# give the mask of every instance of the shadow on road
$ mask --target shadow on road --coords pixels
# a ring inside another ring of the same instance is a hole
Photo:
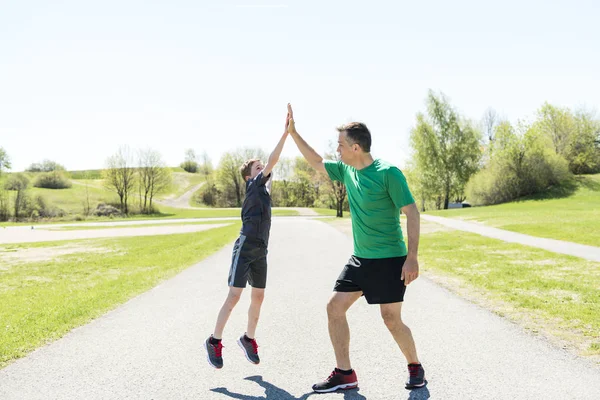
[[[295,397],[283,389],[263,380],[262,376],[251,376],[243,379],[255,382],[265,389],[265,395],[260,397],[254,396],[250,396],[238,393],[234,393],[223,387],[211,389],[210,390],[214,392],[219,393],[234,399],[247,400],[263,400],[267,399],[272,400],[305,400],[314,395],[319,395],[313,392],[307,393],[299,397]],[[365,400],[367,398],[358,393],[358,390],[350,390],[345,392],[344,393],[344,400]],[[416,397],[413,399],[421,399],[426,397]]]

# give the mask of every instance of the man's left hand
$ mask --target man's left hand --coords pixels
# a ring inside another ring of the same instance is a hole
[[[419,266],[417,258],[407,258],[402,269],[401,277],[405,282],[405,286],[409,285],[413,281],[417,279],[419,275]]]

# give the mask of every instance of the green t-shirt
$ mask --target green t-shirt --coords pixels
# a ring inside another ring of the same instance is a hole
[[[373,259],[406,256],[407,250],[400,224],[400,208],[410,204],[415,203],[403,174],[397,167],[376,158],[372,164],[365,168],[358,170],[341,162],[325,160],[324,164],[330,178],[345,184],[347,192],[351,215],[354,244],[354,255],[358,257]]]

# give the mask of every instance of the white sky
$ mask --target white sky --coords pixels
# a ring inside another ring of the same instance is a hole
[[[357,119],[368,124],[373,136],[373,154],[402,166],[409,154],[408,137],[429,88],[443,91],[462,114],[478,121],[489,105],[510,120],[531,117],[545,100],[560,106],[597,108],[600,103],[600,3],[592,1],[439,1],[315,1],[311,0],[195,1],[0,1],[0,144],[12,158],[14,172],[47,158],[59,162],[71,170],[103,168],[105,159],[123,145],[156,148],[172,167],[182,162],[185,148],[208,152],[215,164],[223,152],[244,146],[259,146],[270,152],[282,132],[286,102],[294,104],[298,130],[317,151],[325,152],[328,141],[336,139],[335,126]],[[283,156],[299,155],[291,139],[286,145]]]

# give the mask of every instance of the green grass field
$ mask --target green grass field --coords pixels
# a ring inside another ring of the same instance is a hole
[[[476,300],[478,295],[488,300],[484,305],[523,324],[535,331],[541,331],[573,343],[583,355],[600,355],[600,263],[562,255],[526,246],[511,244],[473,234],[458,231],[442,230],[422,235],[420,246],[420,263],[424,272],[447,278],[451,281],[441,282],[460,295]]]
[[[600,174],[585,176],[578,176],[572,185],[550,191],[544,195],[495,206],[479,207],[427,212],[432,215],[482,222],[490,226],[540,237],[570,241],[600,247]]]
[[[233,223],[228,226],[195,233],[160,236],[160,241],[155,237],[139,237],[14,245],[0,245],[0,320],[2,324],[0,331],[0,368],[38,347],[63,335],[75,327],[82,325],[99,316],[208,256],[234,240],[239,233],[240,223]],[[76,253],[57,256],[53,260],[28,262],[21,259],[11,262],[7,256],[23,250],[36,251],[45,256],[66,247],[79,247]],[[97,257],[100,251],[103,257]]]

